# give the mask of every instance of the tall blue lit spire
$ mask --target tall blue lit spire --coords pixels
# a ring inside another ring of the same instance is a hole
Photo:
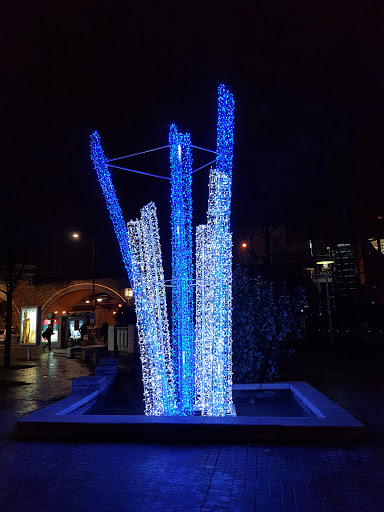
[[[180,134],[175,125],[171,125],[169,140],[170,144],[171,186],[171,200],[172,214],[171,218],[172,234],[172,346],[177,386],[177,391],[181,414],[193,414],[194,404],[194,365],[193,342],[194,331],[193,318],[193,290],[192,286],[193,272],[192,247],[192,198],[191,194],[192,176],[192,166],[191,143],[189,134]]]
[[[217,170],[226,174],[232,179],[233,155],[233,141],[234,119],[234,100],[233,95],[225,87],[222,83],[218,89],[218,112],[217,135]]]
[[[103,192],[114,229],[119,245],[124,265],[127,271],[130,282],[132,281],[132,271],[130,251],[129,246],[127,229],[119,202],[117,198],[108,167],[107,161],[100,143],[100,136],[96,130],[91,136],[91,156],[97,176]]]

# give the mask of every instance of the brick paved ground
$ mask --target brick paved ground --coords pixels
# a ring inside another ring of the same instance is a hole
[[[12,362],[22,367],[10,371],[0,370],[0,509],[6,512],[21,511],[161,511],[177,511],[344,512],[384,512],[384,380],[381,376],[380,365],[362,361],[357,356],[355,367],[340,369],[341,355],[329,358],[319,355],[307,357],[291,371],[300,372],[320,389],[343,405],[369,426],[368,438],[357,444],[306,445],[302,446],[282,445],[229,445],[179,446],[109,443],[89,443],[21,442],[12,437],[13,422],[20,416],[50,403],[69,393],[71,378],[90,374],[90,369],[75,360],[52,354],[41,354],[41,349],[34,349],[32,362],[26,362],[20,347]],[[356,368],[363,370],[357,375]],[[320,366],[321,372],[314,370]]]

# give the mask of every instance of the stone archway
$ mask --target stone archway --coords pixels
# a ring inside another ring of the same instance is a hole
[[[88,316],[92,311],[90,301],[92,292],[92,282],[84,282],[67,286],[61,289],[49,297],[42,306],[42,316],[44,319],[49,311],[55,313],[56,317],[80,315],[84,318]],[[114,317],[119,303],[125,303],[125,299],[119,292],[108,286],[99,283],[95,283],[95,297],[100,296],[104,297],[102,303],[96,302],[94,326],[99,327],[105,322],[110,325],[114,324]]]
[[[55,293],[42,305],[42,313],[48,312],[50,307],[56,302],[66,295],[70,293],[80,292],[82,293],[92,290],[93,284],[91,283],[80,283],[67,286]],[[106,292],[112,296],[116,298],[117,301],[125,302],[124,297],[110,287],[97,283],[95,283],[95,293]]]

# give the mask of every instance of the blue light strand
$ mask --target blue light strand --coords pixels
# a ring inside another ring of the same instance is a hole
[[[217,135],[217,170],[227,174],[232,180],[233,154],[233,141],[234,119],[234,99],[232,94],[221,84],[218,89],[218,112]]]
[[[100,137],[97,131],[91,133],[91,158],[104,196],[121,252],[124,265],[127,271],[128,277],[132,284],[132,276],[131,259],[129,247],[127,229],[119,203],[116,194],[108,167],[107,161],[100,143]]]
[[[172,250],[172,346],[176,380],[177,395],[180,408],[179,413],[183,415],[192,415],[194,411],[194,350],[193,343],[194,335],[193,312],[193,290],[192,286],[193,274],[192,245],[192,197],[191,193],[192,179],[192,166],[191,143],[189,134],[180,134],[175,125],[171,125],[169,138],[170,146],[171,188],[171,202]]]

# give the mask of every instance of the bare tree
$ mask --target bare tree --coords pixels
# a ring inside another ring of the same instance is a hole
[[[6,295],[7,302],[6,309],[6,334],[4,354],[4,367],[10,368],[11,363],[11,345],[12,323],[12,313],[13,295],[19,280],[28,279],[34,276],[35,272],[35,267],[31,265],[19,264],[10,261],[0,265],[0,287],[2,287],[1,291]]]
[[[292,240],[287,240],[285,226],[281,225],[274,225],[269,223],[265,223],[245,230],[241,233],[241,241],[247,245],[243,249],[245,254],[249,255],[250,262],[257,264],[268,264],[280,262],[292,244]]]

